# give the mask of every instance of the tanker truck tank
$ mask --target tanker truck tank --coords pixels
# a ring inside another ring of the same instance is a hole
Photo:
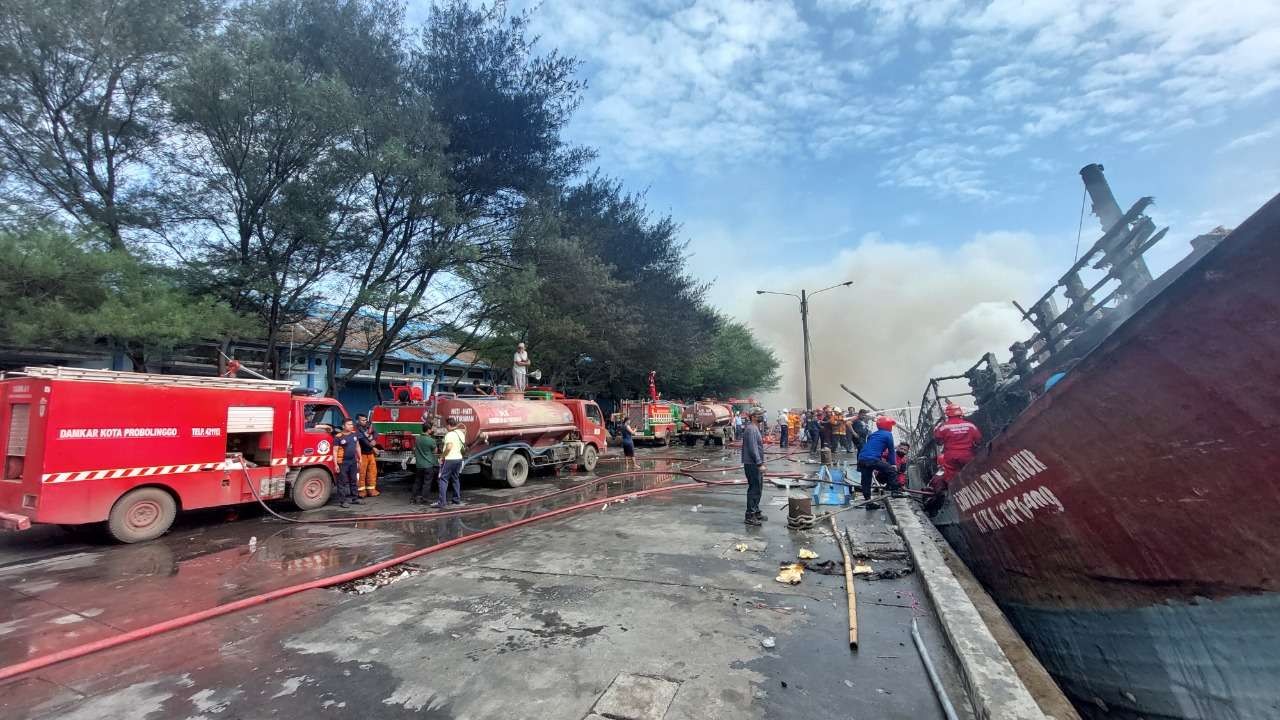
[[[469,459],[464,466],[464,473],[478,472],[516,487],[523,485],[532,467],[556,467],[576,464],[586,471],[592,470],[606,445],[603,416],[594,401],[575,399],[531,400],[490,397],[462,397],[442,395],[436,398],[436,413],[442,422],[454,417],[464,431]]]
[[[696,445],[698,439],[702,439],[704,445],[723,445],[732,439],[732,424],[733,412],[731,407],[724,403],[708,401],[699,401],[685,407],[684,416],[684,427],[680,433],[681,440],[688,446]]]

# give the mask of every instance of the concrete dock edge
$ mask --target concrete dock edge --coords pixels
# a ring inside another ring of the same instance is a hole
[[[889,502],[890,510],[899,528],[940,619],[944,633],[957,657],[976,713],[982,720],[1049,720],[1023,682],[959,582],[946,563],[944,554],[937,544],[945,542],[911,500],[895,499]]]

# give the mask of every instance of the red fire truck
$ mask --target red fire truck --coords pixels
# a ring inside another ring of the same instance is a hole
[[[384,474],[391,471],[408,469],[413,463],[414,438],[419,433],[424,419],[429,417],[428,406],[424,400],[422,388],[405,383],[391,383],[391,400],[373,407],[370,413],[370,421],[380,436],[380,452],[378,459],[379,471]]]
[[[0,478],[0,522],[11,529],[23,529],[33,522],[72,525],[105,522],[111,535],[121,542],[147,541],[166,533],[178,511],[254,502],[250,482],[264,500],[287,498],[303,511],[325,505],[331,493],[335,464],[331,433],[348,415],[335,399],[295,394],[290,382],[228,378],[176,376],[61,368],[29,368],[0,377],[0,436],[5,442],[4,478]]]
[[[441,393],[435,396],[435,412],[441,422],[450,417],[458,419],[466,434],[468,455],[476,458],[465,465],[464,474],[475,473],[506,482],[511,488],[525,484],[531,468],[549,468],[576,465],[587,472],[593,470],[601,453],[607,448],[606,429],[602,412],[594,401],[566,398],[558,393],[548,393],[546,399],[526,399],[517,394],[505,396],[462,396]]]

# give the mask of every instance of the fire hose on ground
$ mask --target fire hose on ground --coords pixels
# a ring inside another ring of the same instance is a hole
[[[743,486],[744,480],[724,481],[710,480],[698,477],[698,473],[734,471],[742,467],[696,469],[685,468],[623,471],[602,476],[578,486],[498,505],[487,505],[444,512],[405,513],[390,515],[354,516],[308,520],[284,516],[268,506],[251,482],[250,489],[256,500],[273,516],[283,521],[298,524],[360,522],[387,520],[432,519],[530,504],[617,478],[656,474],[685,477],[693,481],[599,498],[556,509],[422,548],[357,569],[284,587],[174,618],[9,665],[0,668],[0,682],[64,662],[153,637],[314,589],[325,588],[373,575],[382,570],[434,553],[511,529],[613,502],[711,485],[724,486]],[[691,458],[666,457],[650,459],[685,462]],[[790,453],[766,462],[791,458]],[[241,467],[248,478],[247,467],[241,462]],[[489,449],[496,451],[509,445]],[[695,466],[705,461],[695,460]]]
[[[671,485],[586,501],[511,522],[406,553],[368,566],[330,576],[288,586],[181,616],[9,665],[0,668],[0,682],[61,663],[156,636],[314,589],[329,587],[375,574],[380,571],[424,556],[521,526],[613,502],[711,485],[743,485],[745,481],[722,481],[706,480],[682,469],[621,471],[594,479],[592,484],[622,477],[659,474],[686,477],[695,482]],[[286,517],[270,508],[250,482],[251,494],[276,518],[293,523],[360,522],[395,519],[432,519],[538,502],[559,494],[581,490],[586,484],[513,502],[445,512],[368,516],[353,516],[308,520]],[[241,463],[247,477],[247,468]]]

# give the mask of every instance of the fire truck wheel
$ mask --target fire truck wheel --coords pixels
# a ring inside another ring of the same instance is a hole
[[[584,449],[582,455],[580,465],[581,470],[588,472],[593,471],[598,461],[598,453],[596,449],[593,445],[587,445]]]
[[[133,543],[151,540],[159,537],[168,531],[176,516],[177,506],[173,497],[163,489],[152,487],[134,489],[122,496],[111,509],[108,520],[108,529],[111,536],[116,540],[123,543]]]
[[[529,473],[529,461],[521,452],[514,452],[510,456],[507,462],[505,475],[508,486],[512,488],[521,487],[527,480]]]
[[[318,468],[311,468],[301,472],[291,485],[290,498],[295,506],[304,511],[318,508],[328,503],[332,490],[332,481],[328,473]]]

